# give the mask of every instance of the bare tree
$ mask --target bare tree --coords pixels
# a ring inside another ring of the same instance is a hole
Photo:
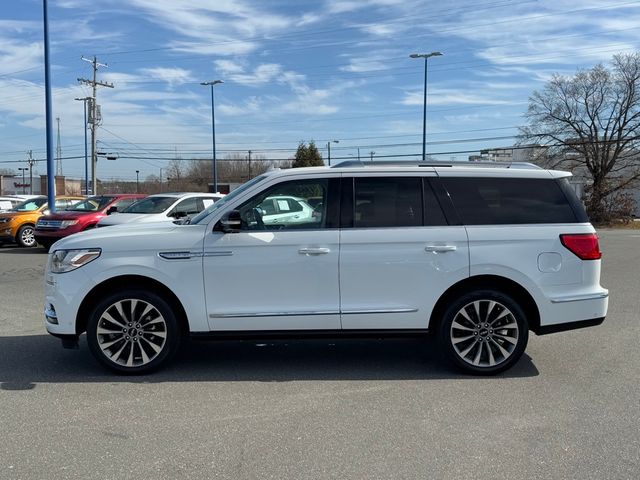
[[[578,169],[591,181],[587,188],[586,206],[591,218],[597,222],[607,220],[607,198],[613,194],[629,187],[640,178],[638,143],[640,127],[640,54],[614,55],[610,68],[599,64],[590,69],[579,71],[572,77],[554,75],[542,90],[534,92],[529,101],[529,106],[526,116],[529,124],[520,130],[523,141],[547,146],[544,161],[546,167]]]

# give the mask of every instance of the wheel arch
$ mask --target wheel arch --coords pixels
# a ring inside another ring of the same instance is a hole
[[[145,289],[161,295],[163,299],[169,303],[175,313],[182,333],[189,334],[189,324],[185,309],[180,301],[171,289],[157,280],[141,275],[122,275],[110,278],[100,283],[91,289],[84,298],[78,310],[76,318],[76,334],[79,335],[86,331],[89,317],[93,308],[100,299],[105,296],[128,288]]]
[[[429,319],[429,330],[436,331],[447,307],[452,301],[461,295],[470,291],[489,288],[498,290],[510,296],[520,304],[526,315],[530,330],[537,332],[540,326],[540,311],[534,299],[528,291],[520,284],[508,278],[496,275],[477,275],[460,281],[453,285],[441,295],[433,309]]]

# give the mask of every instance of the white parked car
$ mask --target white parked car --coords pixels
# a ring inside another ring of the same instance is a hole
[[[25,200],[16,196],[0,196],[0,213],[8,211],[12,209],[16,206]]]
[[[266,198],[258,206],[262,219],[265,224],[304,224],[311,221],[314,214],[314,208],[309,205],[305,199],[295,197],[280,195]]]
[[[97,227],[117,225],[133,222],[154,222],[171,221],[195,215],[212,205],[216,201],[224,197],[224,194],[195,193],[163,193],[149,196],[132,204],[121,212],[118,212],[103,218],[98,222]]]
[[[75,234],[56,243],[46,266],[45,326],[51,334],[63,339],[63,346],[74,347],[85,331],[91,352],[110,369],[132,373],[157,369],[171,358],[185,335],[221,338],[271,336],[384,336],[436,334],[443,351],[455,365],[475,374],[494,374],[513,366],[525,351],[530,330],[539,335],[601,324],[608,310],[608,291],[600,286],[601,255],[597,235],[568,182],[569,173],[544,170],[531,165],[465,164],[364,165],[357,163],[328,168],[292,169],[270,172],[251,180],[192,219],[190,224],[147,224]],[[315,206],[314,213],[300,222],[266,222],[265,200],[297,198]]]

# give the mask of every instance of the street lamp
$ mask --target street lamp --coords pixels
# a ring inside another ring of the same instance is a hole
[[[332,142],[337,144],[338,142],[339,144],[339,140],[331,140],[327,142],[328,156],[328,166],[331,166],[331,159],[330,150],[330,146]]]
[[[21,193],[25,194],[25,171],[29,169],[26,167],[18,167],[18,171],[22,171],[22,184],[23,192]]]
[[[441,56],[444,54],[438,51],[437,51],[426,54],[411,54],[409,58],[424,58],[425,65],[424,74],[424,85],[423,108],[423,134],[422,157],[422,162],[426,161],[426,116],[427,94],[427,72],[428,58],[436,56]]]
[[[139,170],[136,170],[136,192],[138,195],[139,191]]]
[[[84,138],[85,172],[85,193],[88,197],[89,193],[88,166],[87,136],[87,101],[91,100],[91,97],[85,97],[81,98],[75,98],[76,101],[83,101],[84,113],[84,123],[83,127],[84,131]]]
[[[215,126],[214,103],[214,85],[225,83],[221,80],[212,80],[214,81],[202,82],[201,81],[201,85],[211,87],[211,106],[212,128],[212,141],[213,163],[213,187],[214,193],[218,193],[218,186],[217,167],[216,158],[215,135]]]

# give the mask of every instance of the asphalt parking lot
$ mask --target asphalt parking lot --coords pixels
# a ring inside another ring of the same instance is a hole
[[[456,373],[434,354],[432,341],[414,340],[277,343],[225,342],[189,343],[169,368],[150,376],[126,377],[109,374],[92,359],[83,337],[79,351],[62,350],[60,342],[45,333],[42,318],[42,274],[46,256],[41,249],[0,248],[0,479],[253,478],[331,478],[368,479],[381,478],[640,479],[640,231],[608,230],[600,232],[604,255],[602,284],[611,291],[609,315],[601,327],[541,337],[531,336],[526,355],[512,370],[494,378],[476,378]]]

